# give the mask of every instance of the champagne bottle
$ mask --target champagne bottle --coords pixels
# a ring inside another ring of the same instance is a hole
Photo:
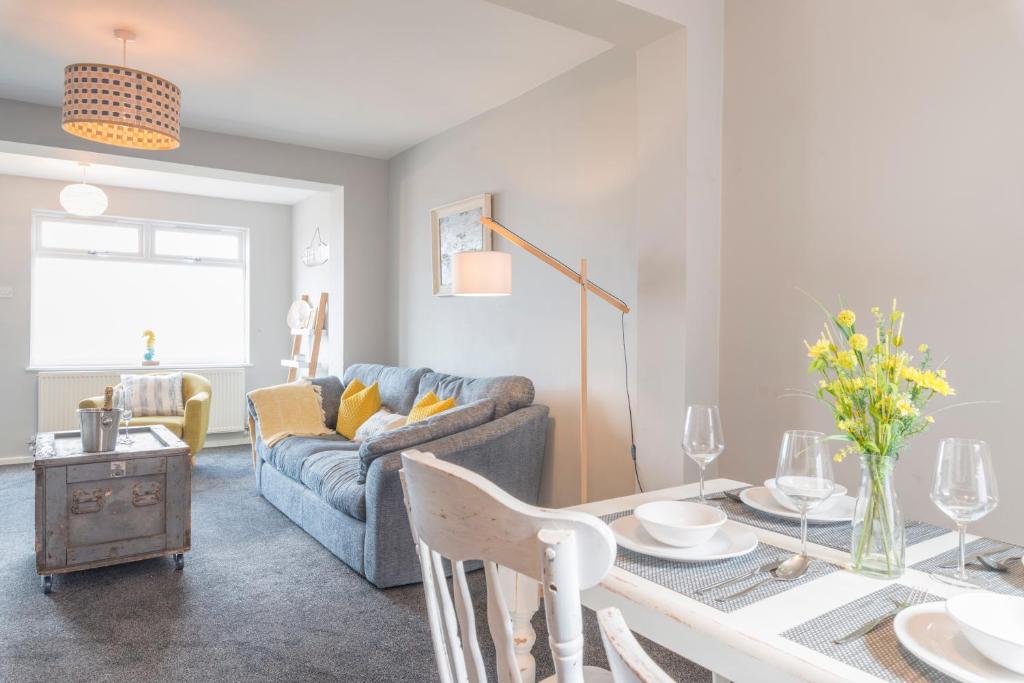
[[[104,391],[104,401],[103,410],[113,410],[113,386],[107,386]]]

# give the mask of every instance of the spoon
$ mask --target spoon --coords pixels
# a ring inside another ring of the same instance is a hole
[[[773,569],[764,577],[752,585],[738,592],[726,596],[714,598],[718,602],[727,602],[738,598],[751,592],[764,583],[770,580],[787,581],[794,581],[802,577],[808,569],[812,561],[809,556],[797,554],[789,558]]]
[[[1008,572],[1013,567],[1018,565],[1021,561],[1022,557],[1009,557],[997,560],[984,556],[979,556],[977,559],[980,564],[991,570],[999,572]]]

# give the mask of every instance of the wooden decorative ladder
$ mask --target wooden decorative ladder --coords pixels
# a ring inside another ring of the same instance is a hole
[[[281,366],[289,368],[287,379],[289,383],[299,378],[299,371],[305,369],[307,377],[314,377],[316,373],[322,335],[326,316],[328,296],[327,292],[322,292],[319,297],[319,302],[311,318],[311,323],[303,328],[291,329],[292,343],[292,349],[290,358],[281,361]],[[302,340],[307,337],[311,338],[309,354],[305,360],[299,360],[303,344]],[[301,299],[309,303],[309,295],[302,295]]]

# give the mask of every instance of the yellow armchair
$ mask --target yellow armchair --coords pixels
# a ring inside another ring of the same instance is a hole
[[[130,426],[140,426],[160,424],[166,427],[190,446],[193,463],[196,455],[203,448],[208,428],[212,391],[210,383],[205,377],[191,373],[182,373],[182,392],[184,403],[184,415],[135,417],[130,422]],[[79,404],[79,408],[102,408],[104,398],[100,396],[83,399]],[[152,374],[168,374],[166,373],[148,373]]]

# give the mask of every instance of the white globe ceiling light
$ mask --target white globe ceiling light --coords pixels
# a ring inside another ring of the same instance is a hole
[[[73,215],[87,217],[102,215],[108,207],[108,199],[103,190],[98,187],[85,183],[85,171],[89,164],[81,163],[83,178],[82,182],[70,184],[63,188],[59,197],[60,203],[64,210]]]

